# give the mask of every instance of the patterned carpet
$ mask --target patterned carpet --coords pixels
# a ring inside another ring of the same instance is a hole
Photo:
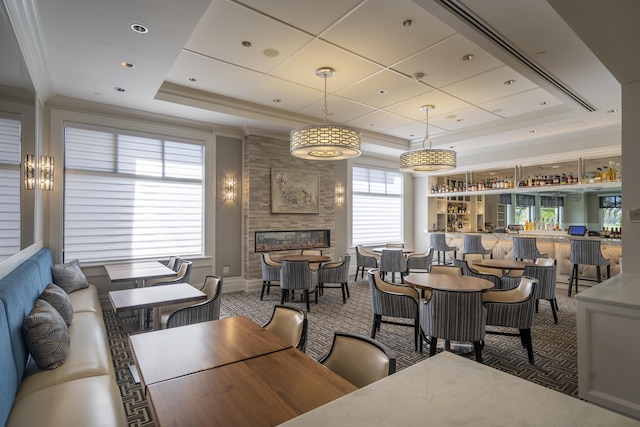
[[[529,365],[525,349],[521,347],[519,337],[487,335],[483,352],[484,364],[572,396],[577,396],[577,371],[576,308],[574,299],[566,297],[566,290],[558,289],[559,325],[554,325],[549,304],[542,301],[532,329],[535,365]],[[309,337],[307,355],[317,359],[329,350],[334,331],[339,330],[370,335],[372,318],[369,286],[365,279],[349,283],[351,298],[343,305],[340,289],[326,289],[318,304],[312,304],[309,316]],[[139,384],[134,383],[128,367],[133,361],[129,347],[127,330],[132,330],[133,318],[116,316],[106,298],[103,298],[103,310],[118,382],[130,426],[155,426],[146,400]],[[274,304],[280,302],[279,291],[266,295],[264,301],[259,301],[259,292],[223,294],[221,318],[244,314],[261,325],[269,319]],[[402,369],[428,357],[428,346],[423,354],[413,352],[413,329],[391,325],[383,325],[376,338],[396,352],[398,370]],[[463,357],[474,358],[472,353]]]

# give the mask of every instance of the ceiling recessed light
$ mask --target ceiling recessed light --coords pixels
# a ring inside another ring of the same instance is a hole
[[[135,23],[131,25],[131,29],[135,32],[141,34],[145,34],[149,32],[148,28],[143,25],[138,23]]]
[[[389,92],[388,91],[384,89],[382,89],[378,91],[378,94],[385,95]]]
[[[189,76],[188,81],[192,82],[196,82],[198,80],[194,77],[190,77]]]
[[[402,24],[405,27],[409,27],[413,25],[414,21],[411,19],[407,19],[403,21]]]
[[[276,49],[268,48],[263,51],[263,54],[267,57],[276,57],[280,54],[279,53]]]
[[[253,44],[249,41],[243,41],[241,42],[242,46],[247,47],[251,47],[252,45]]]
[[[124,62],[121,62],[121,65],[126,68],[135,68],[135,64],[126,61],[122,61]]]
[[[420,80],[425,77],[425,73],[421,72],[417,72],[413,74],[412,77],[415,80]]]
[[[614,113],[618,111],[618,109],[611,109],[606,112],[608,113]]]
[[[125,89],[121,87],[114,87],[114,91],[115,90],[118,92],[125,92]]]
[[[559,167],[559,165],[553,165],[552,168],[554,169],[558,169]]]
[[[529,133],[533,133],[531,134],[536,133],[537,133],[537,130],[530,130]]]
[[[468,61],[474,58],[474,55],[472,54],[467,54],[462,57],[463,62],[464,61]]]
[[[544,101],[539,104],[541,105],[547,105],[551,102],[548,101]]]
[[[282,99],[276,98],[275,98],[271,101],[274,103],[281,103],[282,101]]]
[[[515,83],[516,81],[512,79],[508,80],[507,80],[503,83],[506,85],[511,85]]]

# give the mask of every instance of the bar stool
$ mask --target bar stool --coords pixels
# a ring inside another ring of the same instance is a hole
[[[485,255],[489,254],[491,259],[493,257],[493,253],[491,249],[486,249],[482,244],[482,235],[473,235],[463,234],[463,254],[478,254]]]
[[[570,261],[572,264],[572,269],[569,280],[568,295],[571,296],[571,290],[573,283],[575,277],[575,285],[576,293],[578,293],[578,265],[591,265],[596,267],[596,282],[601,283],[601,266],[606,265],[607,269],[607,278],[610,278],[610,260],[603,257],[601,251],[599,240],[584,240],[574,239],[570,241]]]
[[[514,260],[529,260],[534,261],[538,258],[547,258],[549,254],[545,254],[538,251],[535,237],[513,237],[513,256]]]
[[[457,248],[453,246],[448,246],[444,233],[431,233],[431,246],[437,253],[437,260],[438,264],[446,264],[446,252],[453,251],[453,259],[457,258],[456,257]],[[440,260],[440,253],[444,253],[442,263]]]

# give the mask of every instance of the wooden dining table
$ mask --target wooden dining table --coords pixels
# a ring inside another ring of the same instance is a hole
[[[401,251],[406,255],[414,252],[414,249],[410,248],[389,247],[376,247],[371,250],[376,253],[381,253],[385,250],[396,251]]]
[[[104,267],[111,282],[133,281],[135,287],[144,286],[144,281],[149,279],[160,278],[167,278],[176,276],[176,271],[157,261],[141,261],[134,262],[107,264]]]
[[[468,292],[479,292],[491,289],[495,286],[491,281],[476,277],[460,275],[429,273],[412,273],[403,277],[406,285],[421,289],[434,289],[447,291]]]
[[[535,263],[526,261],[519,261],[512,259],[478,259],[472,261],[472,265],[489,268],[501,269],[502,275],[506,275],[509,271],[514,270],[524,270],[528,266],[536,265]]]
[[[306,255],[297,254],[293,255],[283,255],[278,258],[279,261],[307,261],[310,263],[318,263],[327,262],[331,261],[331,257],[324,255]]]

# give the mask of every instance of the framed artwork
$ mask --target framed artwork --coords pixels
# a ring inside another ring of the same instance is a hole
[[[271,213],[286,213],[319,214],[319,174],[285,170],[281,169],[272,169],[271,186]]]

